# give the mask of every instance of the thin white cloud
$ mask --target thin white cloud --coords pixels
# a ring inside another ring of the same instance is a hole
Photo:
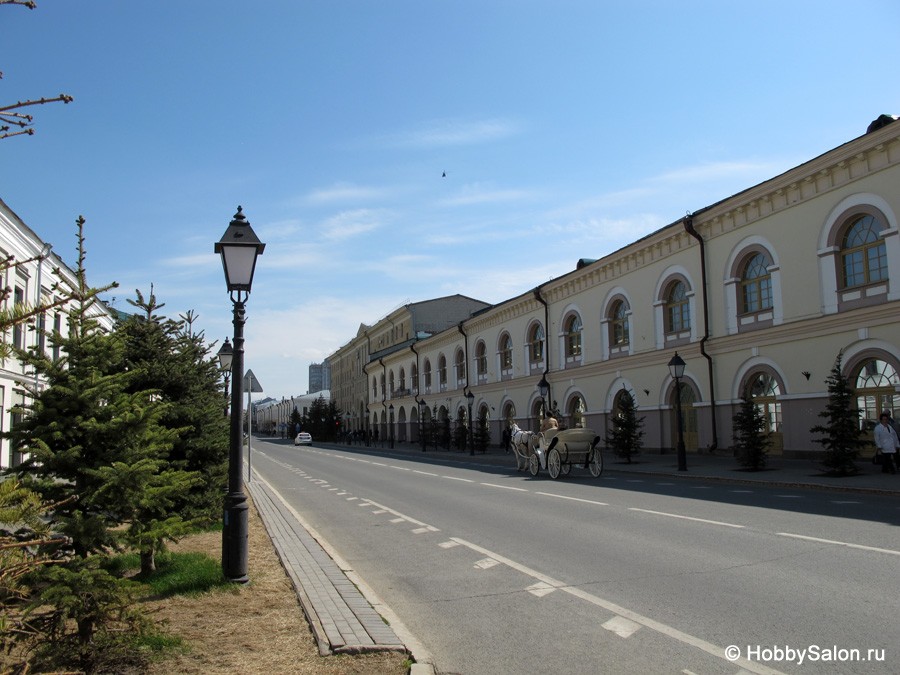
[[[529,197],[530,193],[526,191],[509,189],[503,190],[491,189],[477,183],[464,186],[456,197],[451,197],[438,201],[439,206],[458,206],[477,205],[524,200]]]
[[[380,228],[388,212],[382,210],[358,209],[343,212],[324,221],[319,228],[321,240],[333,242],[345,240]]]
[[[735,177],[739,178],[749,176],[771,176],[780,171],[783,164],[779,162],[730,161],[732,162],[710,162],[697,165],[684,167],[658,175],[649,179],[650,184],[659,183],[679,184],[703,182],[713,182]]]
[[[399,147],[420,148],[448,147],[480,144],[507,138],[520,133],[522,127],[514,121],[501,119],[489,119],[475,121],[453,120],[438,120],[413,130],[388,136],[382,140],[388,144]]]
[[[306,200],[312,203],[326,203],[381,199],[385,197],[387,191],[377,188],[360,186],[350,183],[340,182],[328,188],[322,188],[314,190],[306,195]]]

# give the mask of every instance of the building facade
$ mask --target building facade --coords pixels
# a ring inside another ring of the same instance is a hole
[[[64,297],[64,289],[57,289],[56,285],[62,278],[72,285],[76,284],[76,274],[52,250],[52,246],[44,241],[13,212],[6,203],[0,200],[0,260],[7,262],[0,267],[0,287],[10,289],[10,293],[4,302],[4,309],[11,309],[14,304],[35,307],[41,304],[51,308],[26,323],[12,327],[3,338],[7,343],[22,348],[35,347],[48,353],[54,358],[59,358],[60,354],[39,331],[30,329],[40,327],[65,334],[68,329],[66,304],[52,306]],[[0,432],[7,432],[18,420],[18,415],[10,412],[11,408],[30,403],[32,392],[41,388],[43,382],[23,370],[23,365],[15,358],[0,360]],[[11,450],[9,441],[3,438],[0,442],[0,468],[7,468],[21,462],[22,457]],[[96,303],[94,310],[102,328],[110,330],[114,323],[113,313],[101,303]]]
[[[309,380],[309,393],[314,393],[325,390],[330,389],[330,368],[327,361],[319,364],[310,364],[308,376]]]
[[[870,429],[883,408],[900,412],[900,233],[900,126],[887,117],[864,135],[780,175],[685,217],[599,260],[580,260],[574,270],[498,305],[485,308],[444,330],[385,351],[364,329],[344,348],[367,380],[364,409],[372,427],[401,441],[418,442],[420,404],[453,422],[468,419],[466,392],[474,394],[473,415],[489,418],[493,442],[498,443],[503,426],[514,422],[525,429],[536,429],[544,412],[538,384],[543,376],[551,386],[547,402],[569,426],[586,426],[604,434],[622,391],[630,392],[644,421],[646,451],[667,452],[676,447],[676,388],[666,365],[676,352],[687,364],[679,395],[688,451],[726,450],[731,446],[732,418],[743,395],[751,396],[766,417],[774,454],[812,456],[822,450],[811,431],[827,401],[826,379],[838,358],[857,393],[862,429]],[[332,365],[343,373],[342,350]]]
[[[384,367],[379,373],[377,364],[395,352],[412,349],[419,342],[459,324],[474,313],[488,308],[489,304],[461,295],[454,295],[430,300],[402,305],[371,326],[361,324],[355,337],[327,358],[331,374],[331,395],[346,417],[346,431],[362,431],[372,424],[371,414],[377,414],[376,408],[369,406],[370,401],[381,401],[389,385],[391,390],[409,396],[419,374],[406,371],[395,373],[392,384],[387,382]],[[370,393],[370,378],[374,381],[376,392]]]

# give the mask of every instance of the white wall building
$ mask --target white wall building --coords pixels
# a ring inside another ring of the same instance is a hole
[[[11,290],[6,302],[6,308],[16,304],[35,306],[41,301],[49,305],[61,298],[62,292],[51,290],[59,279],[55,270],[74,285],[75,274],[52,249],[51,245],[45,242],[14,213],[4,202],[0,199],[0,259],[4,260],[11,257],[14,263],[0,273],[0,286]],[[33,375],[25,372],[21,363],[13,358],[0,362],[0,431],[7,432],[16,421],[9,408],[27,402],[28,390],[40,385]],[[59,306],[49,310],[29,323],[11,328],[3,338],[9,343],[24,348],[36,346],[49,352],[52,348],[47,340],[31,327],[42,324],[49,331],[67,332],[66,306]],[[6,468],[19,462],[21,458],[12,456],[9,441],[3,438],[0,442],[0,467]],[[102,328],[111,329],[114,323],[113,313],[100,303],[95,306]]]

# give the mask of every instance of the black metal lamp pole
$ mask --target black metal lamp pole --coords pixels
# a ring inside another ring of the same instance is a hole
[[[245,304],[250,292],[257,257],[263,253],[265,246],[256,236],[239,207],[221,240],[215,244],[215,252],[221,254],[228,288],[233,303],[234,325],[233,351],[231,363],[232,380],[228,488],[224,501],[223,512],[222,568],[225,576],[233,582],[242,583],[249,581],[248,570],[248,506],[241,475],[243,448],[242,425],[243,412],[242,405],[244,361],[243,330],[245,319]]]
[[[419,419],[420,437],[422,445],[422,452],[426,452],[426,440],[425,435],[424,414],[427,409],[427,405],[424,399],[417,401],[419,409]]]
[[[394,408],[393,404],[390,404],[389,409],[390,419],[389,417],[390,427],[390,449],[394,449]]]
[[[683,376],[686,364],[676,352],[672,359],[668,363],[671,375],[675,381],[675,388],[677,427],[678,438],[677,443],[677,453],[678,471],[687,471],[686,458],[686,450],[684,442],[684,438],[682,414],[680,390],[681,385],[680,380]]]
[[[547,405],[546,401],[548,397],[550,389],[550,385],[546,379],[546,374],[545,372],[538,384],[540,394],[542,399],[542,407],[545,419],[547,417],[548,413]]]
[[[469,390],[466,396],[468,405],[469,441],[469,452],[470,456],[474,456],[474,421],[472,415],[472,411],[474,399],[474,394]]]
[[[225,341],[217,353],[221,368],[226,371],[224,377],[225,390],[224,391],[225,404],[224,409],[224,416],[228,417],[228,409],[229,387],[233,356],[233,349],[228,337],[226,337]]]

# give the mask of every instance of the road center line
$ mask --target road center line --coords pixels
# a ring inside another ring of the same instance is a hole
[[[438,476],[438,474],[419,470],[413,470],[414,473],[431,476]]]
[[[878,552],[894,555],[900,555],[900,551],[867,546],[845,542],[830,540],[802,535],[782,532],[778,532],[777,535],[787,537],[828,544],[843,546],[862,550]]]
[[[451,541],[456,542],[474,551],[489,557],[511,568],[559,590],[570,594],[627,619],[710,654],[731,664],[739,665],[747,671],[761,675],[784,675],[779,671],[775,670],[761,664],[742,658],[732,661],[727,661],[724,648],[688,634],[670,626],[654,620],[575,587],[568,586],[562,582],[511,560],[482,547],[456,537],[451,537]]]
[[[474,483],[475,481],[473,480],[462,478],[461,477],[447,476],[446,475],[442,477],[449,479],[463,482]]]
[[[555,497],[561,499],[591,504],[605,506],[610,505],[607,503],[596,501],[573,497],[550,493],[542,492],[536,492],[535,494],[552,497]]]
[[[509,490],[527,492],[530,490],[516,487],[499,485],[495,484],[487,483],[481,483],[481,485]]]
[[[652,514],[704,523],[717,525],[740,529],[744,529],[745,526],[718,521],[698,518],[675,514],[631,507],[628,510]]]

